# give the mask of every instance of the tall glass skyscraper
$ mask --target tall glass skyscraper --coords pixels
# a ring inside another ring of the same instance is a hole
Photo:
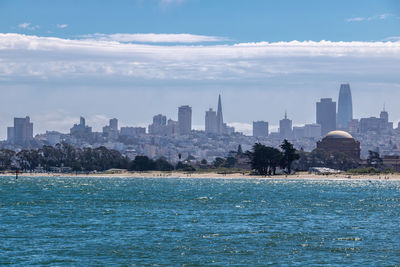
[[[340,129],[346,129],[348,128],[348,124],[353,118],[352,97],[351,93],[350,86],[349,84],[341,84],[339,95],[338,105],[337,124],[337,128]]]

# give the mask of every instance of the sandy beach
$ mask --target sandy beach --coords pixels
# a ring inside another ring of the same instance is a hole
[[[157,171],[143,172],[128,172],[124,171],[122,172],[117,172],[113,173],[107,172],[101,173],[79,174],[53,173],[27,173],[29,172],[19,173],[19,177],[85,177],[120,178],[182,178],[215,179],[241,179],[245,178],[252,179],[303,179],[307,180],[311,179],[320,180],[375,180],[400,180],[400,173],[386,174],[366,174],[362,175],[342,173],[325,175],[321,174],[310,174],[306,172],[300,172],[295,174],[289,175],[262,176],[256,175],[251,175],[248,173],[230,173],[200,172],[188,173],[190,172],[161,172]],[[0,176],[15,176],[15,173],[10,172],[8,173],[1,173]]]

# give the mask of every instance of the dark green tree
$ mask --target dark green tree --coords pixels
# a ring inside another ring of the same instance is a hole
[[[14,151],[6,149],[0,149],[0,170],[12,169],[13,167],[13,158],[14,158],[16,154]]]
[[[167,161],[166,159],[161,157],[155,161],[155,166],[156,170],[161,171],[170,171],[174,170],[174,166]]]
[[[239,144],[238,147],[237,151],[237,155],[239,155],[239,156],[243,154],[243,152],[241,144]]]
[[[175,166],[176,170],[187,171],[192,171],[190,172],[197,170],[194,167],[188,164],[183,163],[180,161],[179,161],[176,166],[176,168]]]
[[[216,168],[223,167],[223,166],[225,163],[225,159],[220,157],[216,157],[214,161],[213,162],[213,166]]]
[[[230,156],[228,157],[227,157],[224,164],[223,165],[224,167],[229,168],[233,168],[235,166],[236,162],[236,161],[235,157]]]
[[[285,139],[281,145],[280,146],[280,147],[283,151],[283,155],[282,159],[281,164],[282,167],[287,169],[287,173],[289,174],[291,173],[291,169],[292,163],[300,158],[299,153],[298,155],[297,151],[289,141]]]
[[[134,160],[131,163],[129,168],[130,170],[141,171],[146,171],[155,170],[155,164],[153,160],[148,158],[147,156],[136,156]]]
[[[268,147],[259,143],[254,144],[251,152],[247,152],[248,157],[249,156],[252,169],[256,170],[258,174],[262,175],[266,175],[271,172],[275,175],[276,168],[279,164],[282,158],[282,153],[277,149],[272,147]]]

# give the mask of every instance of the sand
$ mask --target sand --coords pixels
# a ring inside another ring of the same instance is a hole
[[[261,176],[251,175],[247,173],[231,173],[227,174],[211,172],[196,172],[192,173],[186,172],[167,172],[152,171],[148,172],[126,172],[104,173],[76,174],[45,173],[20,173],[19,177],[84,177],[123,178],[184,178],[227,179],[241,179],[245,178],[254,179],[295,179],[338,180],[400,180],[400,173],[388,174],[377,174],[365,175],[345,174],[347,173],[325,175],[319,174],[310,174],[306,172],[301,172],[296,174],[290,175]],[[15,176],[15,173],[2,173],[0,176]]]

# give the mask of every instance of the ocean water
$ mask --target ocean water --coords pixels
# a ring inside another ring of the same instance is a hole
[[[137,265],[188,265],[193,266],[214,265],[218,266],[233,265],[251,266],[280,265],[300,266],[324,265],[391,266],[400,264],[400,181],[327,181],[238,179],[233,180],[211,179],[67,178],[46,178],[20,177],[17,181],[12,177],[0,177],[0,265],[38,266]]]

